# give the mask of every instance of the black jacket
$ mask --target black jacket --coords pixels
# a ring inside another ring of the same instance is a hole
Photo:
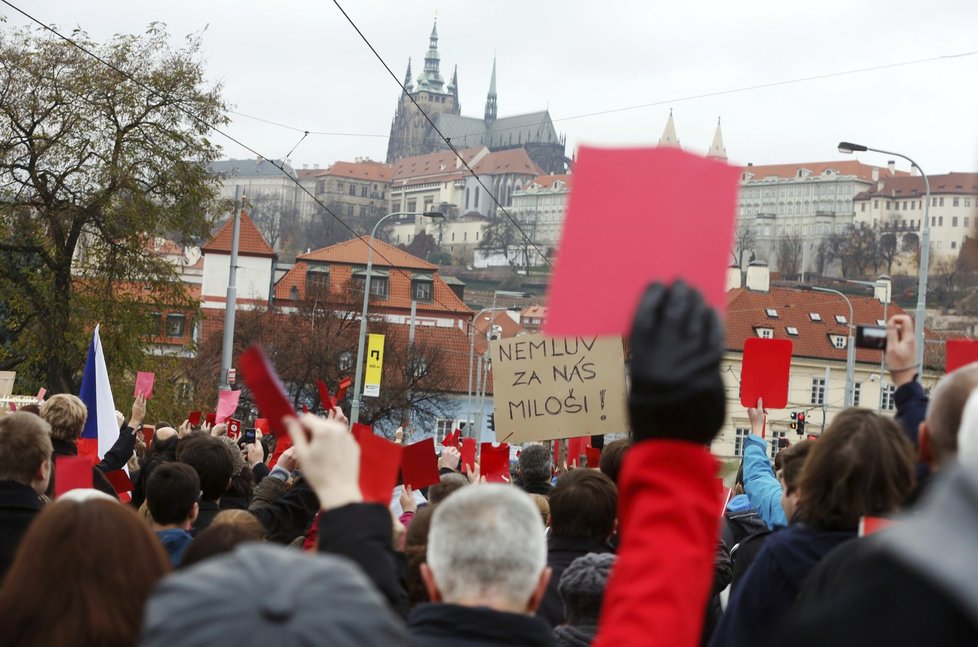
[[[210,526],[217,514],[222,511],[219,503],[203,500],[199,500],[199,511],[198,516],[193,525],[190,533],[195,536]]]
[[[43,501],[30,486],[12,481],[0,481],[0,583],[11,565],[18,546],[28,527],[43,507]]]
[[[590,553],[614,553],[609,543],[586,539],[567,538],[550,536],[548,540],[548,565],[552,570],[552,575],[543,599],[536,615],[552,628],[564,623],[565,619],[563,603],[558,592],[559,581],[563,573],[575,559]]]
[[[551,629],[537,617],[504,612],[482,607],[475,608],[443,603],[425,603],[417,606],[411,613],[409,619],[409,629],[416,645],[420,647],[491,647],[499,645],[518,645],[525,647],[557,645]]]
[[[553,486],[550,481],[534,481],[532,482],[522,483],[521,486],[524,491],[529,494],[539,494],[548,497],[553,489]]]

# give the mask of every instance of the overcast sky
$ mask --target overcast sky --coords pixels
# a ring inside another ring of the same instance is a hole
[[[401,80],[409,56],[413,58],[415,77],[422,67],[433,19],[437,12],[443,75],[447,80],[457,63],[463,115],[482,116],[494,51],[498,57],[497,90],[500,117],[549,107],[558,131],[567,135],[569,152],[579,145],[649,145],[658,141],[671,106],[683,148],[706,152],[719,115],[728,154],[732,163],[781,163],[841,159],[835,143],[846,139],[911,155],[931,174],[978,170],[978,54],[718,96],[683,99],[713,92],[978,50],[978,3],[973,0],[891,1],[828,0],[800,3],[778,0],[745,2],[632,0],[490,1],[342,0],[343,6]],[[69,32],[79,26],[96,39],[143,31],[150,21],[166,22],[174,39],[202,30],[208,77],[224,84],[224,96],[234,110],[306,130],[357,134],[309,136],[290,157],[297,168],[366,156],[383,161],[399,88],[331,1],[173,0],[151,3],[109,0],[12,0],[22,9]],[[268,157],[282,157],[294,146],[302,134],[233,114],[228,131]],[[234,143],[222,142],[228,157],[252,157]],[[659,105],[581,118],[574,116],[651,103]],[[8,7],[0,6],[10,25],[26,22]],[[883,164],[886,157],[862,154],[862,161]]]

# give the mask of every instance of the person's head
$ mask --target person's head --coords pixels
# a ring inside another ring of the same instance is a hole
[[[602,450],[599,463],[600,471],[617,484],[626,451],[632,445],[632,439],[628,437],[616,440],[605,446]]]
[[[455,473],[441,475],[439,483],[429,486],[427,498],[429,505],[434,505],[442,501],[453,492],[469,484],[468,480],[464,475]]]
[[[407,573],[406,578],[408,601],[411,608],[420,603],[430,601],[424,580],[421,574],[421,565],[425,563],[428,537],[430,531],[432,515],[438,505],[430,505],[419,508],[406,531],[404,550],[407,561]]]
[[[39,495],[46,491],[50,477],[52,448],[51,437],[51,429],[48,423],[34,414],[19,412],[0,416],[0,481],[12,481],[32,487]]]
[[[45,508],[32,523],[23,539],[0,592],[0,606],[3,610],[5,635],[17,638],[19,645],[74,645],[129,646],[137,643],[145,602],[156,583],[170,571],[169,560],[161,544],[131,508],[115,501],[91,500],[83,502],[59,500]]]
[[[178,438],[178,433],[176,429],[166,426],[168,427],[157,427],[154,431],[154,436],[153,445],[160,443],[171,441]],[[173,441],[173,447],[175,448],[177,442]]]
[[[20,406],[18,409],[19,412],[29,413],[40,417],[40,406],[37,404],[31,403],[26,405]]]
[[[409,644],[407,630],[360,570],[348,560],[330,555],[313,556],[267,544],[250,543],[236,547],[234,551],[180,570],[160,583],[147,602],[143,630],[139,644],[143,647],[209,647],[213,645],[297,645],[304,644],[381,646]],[[261,582],[261,591],[253,595],[255,584]]]
[[[539,494],[530,494],[529,496],[537,507],[541,515],[541,519],[546,527],[550,527],[550,507],[548,498],[546,496]]]
[[[227,510],[218,514],[210,526],[199,533],[188,546],[182,557],[180,565],[181,569],[214,557],[232,552],[238,545],[249,542],[261,542],[265,540],[264,528],[252,514],[243,510]],[[228,513],[241,513],[235,515]]]
[[[558,591],[563,602],[567,624],[573,626],[597,626],[607,582],[615,561],[615,555],[611,553],[589,553],[575,559],[562,574],[558,587]]]
[[[614,483],[600,471],[584,469],[575,469],[567,472],[559,477],[555,486],[549,496],[551,536],[569,538],[586,539],[598,542],[607,541],[615,530],[617,507],[617,489]]]
[[[942,378],[932,391],[927,410],[925,421],[921,423],[919,431],[920,461],[929,464],[932,469],[938,469],[958,453],[958,431],[961,425],[963,409],[972,391],[978,387],[978,363],[971,363],[956,370]]]
[[[745,493],[744,486],[744,472],[743,461],[741,461],[736,474],[734,483],[733,492],[734,495],[741,495]]]
[[[801,476],[804,465],[814,443],[812,440],[804,440],[777,453],[781,457],[780,468],[777,475],[782,487],[782,494],[781,503],[786,519],[791,520],[797,511],[797,507],[800,491]]]
[[[199,509],[198,501],[201,493],[200,480],[196,471],[187,464],[176,462],[169,462],[158,466],[149,477],[146,492],[146,502],[155,524],[159,526],[180,527],[188,529],[198,515]]]
[[[190,465],[197,473],[200,479],[203,500],[211,502],[217,502],[230,483],[233,471],[233,462],[226,445],[222,440],[216,437],[204,434],[194,434],[183,439],[178,446],[176,457],[178,461]]]
[[[51,426],[52,438],[65,441],[74,442],[79,439],[84,429],[88,414],[86,405],[76,396],[69,394],[56,394],[47,399],[41,407],[41,416]]]
[[[551,449],[549,446],[540,444],[531,444],[521,450],[518,461],[518,473],[523,483],[530,483],[550,480],[553,473],[553,465]]]
[[[427,546],[427,563],[421,565],[421,573],[431,600],[466,606],[483,606],[502,611],[531,614],[537,609],[547,588],[551,572],[546,566],[547,548],[544,528],[538,510],[526,494],[516,487],[498,484],[485,484],[461,489],[438,505],[433,515]]]
[[[810,527],[820,530],[856,529],[861,516],[884,515],[896,511],[909,493],[914,483],[913,448],[896,423],[869,410],[850,408],[837,415],[825,432],[813,445],[802,469],[797,517]]]

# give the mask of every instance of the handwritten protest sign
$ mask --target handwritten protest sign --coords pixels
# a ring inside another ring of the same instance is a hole
[[[621,432],[627,431],[626,394],[623,349],[621,338],[577,337],[557,338],[536,334],[492,341],[492,364],[494,391],[494,419],[497,442],[515,443]]]

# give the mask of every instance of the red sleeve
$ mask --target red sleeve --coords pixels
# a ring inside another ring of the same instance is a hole
[[[595,647],[619,647],[625,645],[692,647],[698,645],[714,570],[714,555],[719,529],[721,498],[716,461],[706,448],[689,442],[669,440],[651,440],[638,443],[628,451],[619,481],[620,549],[604,600]]]

